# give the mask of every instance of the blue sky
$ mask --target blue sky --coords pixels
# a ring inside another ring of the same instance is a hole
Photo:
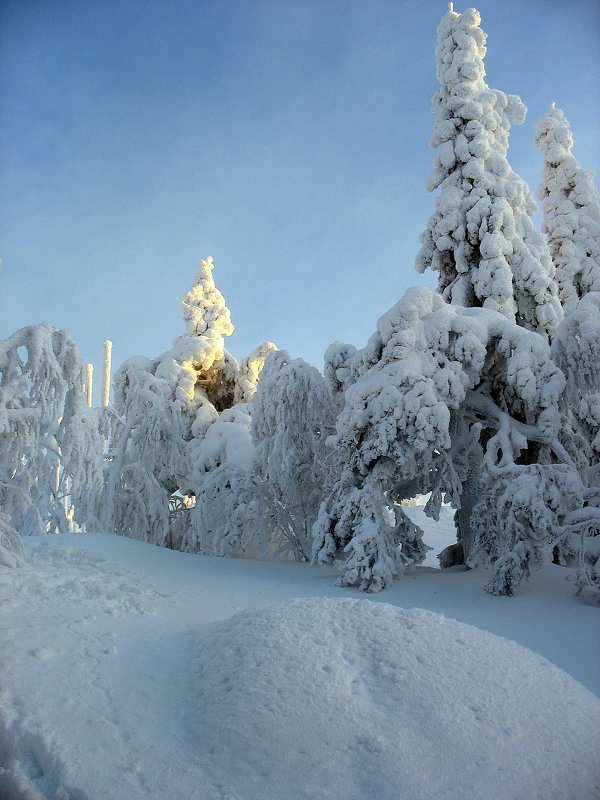
[[[220,0],[132,0],[3,0],[0,6],[0,217],[0,338],[30,323],[49,322],[69,330],[86,360],[96,364],[98,398],[103,339],[112,338],[114,366],[133,355],[158,356],[183,330],[180,301],[193,280],[200,257],[214,256],[216,282],[225,297],[236,329],[227,346],[238,359],[266,338],[321,368],[324,349],[335,338],[361,346],[372,332],[377,318],[412,284],[436,282],[413,271],[419,236],[435,206],[424,186],[432,164],[430,99],[435,89],[435,30],[447,4],[440,2]],[[575,156],[589,169],[600,170],[600,4],[594,0],[528,2],[485,0],[477,4],[488,39],[487,80],[491,87],[520,95],[530,111],[525,125],[512,128],[509,161],[536,190],[542,159],[533,145],[533,125],[554,99],[572,123]]]

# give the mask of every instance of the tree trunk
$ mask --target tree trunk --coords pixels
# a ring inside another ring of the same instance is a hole
[[[462,481],[461,506],[456,512],[455,521],[458,542],[462,547],[463,563],[468,563],[468,559],[473,546],[474,535],[471,522],[473,507],[479,498],[480,490],[480,476],[483,458],[483,449],[478,441],[469,450],[466,466],[466,473]]]
[[[467,484],[463,485],[463,493],[461,499],[461,508],[456,511],[455,522],[457,533],[457,539],[462,548],[462,553],[463,563],[466,563],[473,543],[473,536],[471,526],[471,518],[474,501],[472,497],[471,492],[467,492]]]

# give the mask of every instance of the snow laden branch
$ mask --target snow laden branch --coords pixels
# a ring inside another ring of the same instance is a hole
[[[560,462],[571,465],[573,461],[557,436],[551,436],[536,426],[519,421],[500,409],[491,399],[473,390],[466,393],[465,404],[465,414],[472,412],[477,419],[486,419],[486,425],[493,428],[497,431],[493,438],[489,440],[486,456],[486,464],[491,471],[495,471],[499,475],[504,470],[511,468],[521,451],[527,448],[530,442],[536,442],[548,445],[552,452]]]

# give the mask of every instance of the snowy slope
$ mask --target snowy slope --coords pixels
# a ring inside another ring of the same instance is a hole
[[[597,745],[599,700],[572,680],[572,676],[600,695],[598,610],[576,598],[562,568],[548,567],[514,598],[492,598],[483,593],[484,573],[422,569],[376,598],[334,588],[334,571],[291,563],[267,563],[193,556],[103,534],[88,534],[26,539],[26,567],[0,570],[0,797],[84,800],[301,798],[371,798],[370,785],[355,777],[362,770],[376,769],[379,788],[391,780],[388,797],[399,797],[398,781],[407,781],[414,797],[481,797],[482,776],[492,774],[501,752],[504,764],[519,764],[513,784],[496,775],[499,797],[531,797],[536,778],[523,759],[544,770],[558,760],[553,741],[560,741],[561,771],[580,780],[560,789],[556,771],[539,784],[539,797],[581,797],[583,782],[595,779],[585,750]],[[452,770],[447,743],[458,734],[479,745],[480,765]],[[456,624],[448,617],[471,624],[529,647],[566,671],[568,675],[513,644]],[[330,598],[325,601],[285,605],[292,598]],[[306,739],[305,752],[291,751],[291,742]],[[446,616],[395,610],[426,608]],[[400,775],[399,752],[408,770]],[[253,735],[258,747],[248,752]],[[520,707],[531,713],[515,717]],[[524,753],[526,735],[532,749]],[[391,707],[406,709],[394,716]]]

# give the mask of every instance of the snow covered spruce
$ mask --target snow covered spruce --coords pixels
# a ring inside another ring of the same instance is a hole
[[[481,30],[479,12],[470,8],[463,15],[449,10],[439,25],[436,68],[440,86],[431,103],[436,118],[430,144],[436,149],[434,169],[428,180],[428,190],[439,189],[435,213],[428,222],[416,264],[418,272],[431,267],[439,273],[439,290],[447,301],[460,306],[480,306],[497,311],[526,328],[543,333],[553,332],[562,316],[556,285],[553,280],[554,266],[542,235],[535,229],[531,218],[537,207],[527,184],[512,170],[507,160],[510,122],[523,123],[527,111],[520,98],[488,87],[485,81],[486,34]]]
[[[582,167],[572,154],[573,138],[569,125],[562,111],[553,103],[549,111],[535,126],[536,136],[535,143],[544,158],[544,168],[537,195],[542,202],[544,215],[542,229],[547,235],[552,258],[556,269],[556,279],[562,304],[566,314],[575,311],[579,299],[589,291],[600,292],[600,200],[590,172]]]
[[[221,458],[207,460],[207,449],[218,436],[213,434],[205,444],[205,435],[227,410],[238,404],[240,412],[226,416],[227,426],[220,425],[221,438],[227,438],[226,431],[236,440],[243,440],[248,428],[247,407],[242,404],[251,399],[267,353],[277,347],[268,341],[253,351],[240,367],[224,345],[224,337],[234,332],[229,310],[213,279],[213,258],[202,259],[200,271],[182,303],[185,331],[166,353],[153,360],[137,357],[126,361],[115,375],[115,408],[120,417],[122,428],[107,475],[105,521],[109,528],[123,534],[179,549],[225,554],[229,550],[224,542],[215,546],[215,525],[220,531],[221,522],[209,523],[211,507],[216,512],[216,506],[209,498],[220,501],[219,479],[231,497],[231,476],[223,473],[235,471],[235,503],[246,504],[245,487],[250,471],[239,474],[245,458],[228,458],[229,448],[222,448]],[[195,497],[206,497],[208,503],[200,503],[196,513],[182,513],[174,519],[169,515],[169,500],[175,493],[188,499],[184,506],[193,507]],[[198,533],[198,518],[202,520],[202,531]]]

